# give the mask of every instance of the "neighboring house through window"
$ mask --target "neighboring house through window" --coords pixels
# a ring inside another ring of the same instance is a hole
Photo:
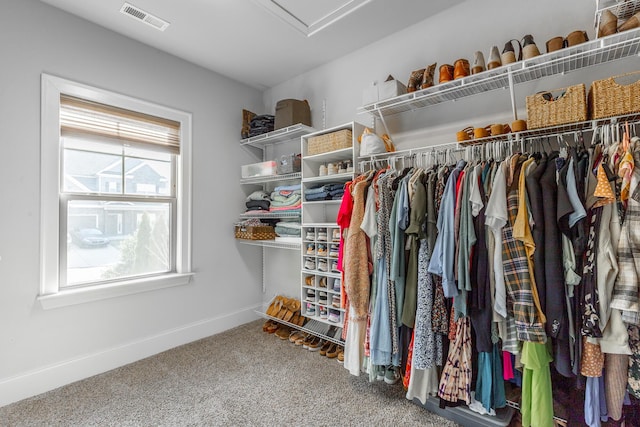
[[[189,114],[143,101],[47,75],[42,76],[42,210],[41,279],[40,300],[45,308],[53,307],[187,283],[190,275],[190,133],[191,119]]]

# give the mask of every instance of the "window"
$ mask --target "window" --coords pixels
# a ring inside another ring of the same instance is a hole
[[[41,302],[45,308],[187,283],[190,274],[190,114],[43,74],[42,85],[42,183]]]

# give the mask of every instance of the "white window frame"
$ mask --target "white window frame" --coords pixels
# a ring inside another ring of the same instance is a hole
[[[174,286],[189,284],[192,275],[191,266],[191,242],[192,226],[191,203],[192,187],[191,166],[192,162],[191,151],[191,114],[124,95],[43,73],[41,77],[41,150],[40,289],[38,299],[44,309],[61,307]],[[177,157],[177,224],[175,250],[175,271],[158,276],[128,279],[76,288],[63,288],[59,287],[61,248],[59,239],[61,223],[60,212],[61,147],[60,140],[60,94],[69,95],[113,106],[173,120],[180,123],[180,153]]]

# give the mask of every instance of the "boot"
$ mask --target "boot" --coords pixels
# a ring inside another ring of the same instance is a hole
[[[617,23],[618,19],[616,15],[611,12],[611,10],[605,10],[600,17],[600,21],[598,29],[598,38],[607,36],[613,34],[617,32]]]
[[[470,75],[470,65],[468,60],[466,59],[459,59],[455,61],[454,66],[454,79],[457,79],[465,77]]]
[[[422,82],[425,70],[426,69],[419,69],[421,70],[416,70],[412,72],[411,72],[409,80],[407,86],[407,91],[408,93],[416,91],[418,89]]]
[[[450,81],[454,79],[454,66],[450,64],[444,64],[440,66],[439,71],[439,83],[447,82]]]
[[[503,64],[502,63],[499,51],[497,46],[494,45],[491,49],[487,65],[487,69],[490,70],[501,66]]]
[[[243,109],[242,112],[242,121],[241,134],[241,138],[248,138],[250,134],[250,123],[252,119],[256,116],[256,114],[248,110]]]
[[[434,85],[434,77],[435,69],[437,64],[433,63],[426,68],[423,74],[422,82],[420,86],[420,89],[425,89]]]

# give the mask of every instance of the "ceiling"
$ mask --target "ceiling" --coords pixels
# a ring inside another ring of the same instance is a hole
[[[146,20],[161,25],[154,17],[170,23],[163,31],[121,12],[125,0],[40,0],[46,3],[114,31],[261,90],[272,87],[289,79],[340,57],[436,14],[464,0],[210,0],[126,0],[132,6],[149,15]]]

